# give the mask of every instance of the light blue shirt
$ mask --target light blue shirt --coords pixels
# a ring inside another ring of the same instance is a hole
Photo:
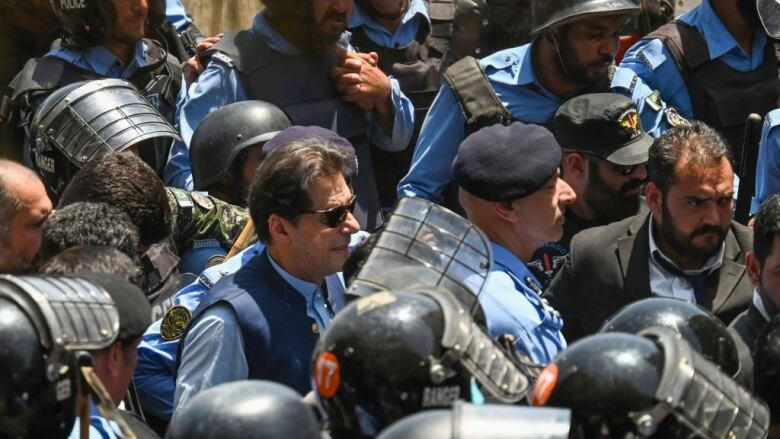
[[[682,116],[689,119],[696,119],[687,87],[672,55],[660,39],[651,39],[638,42],[628,50],[613,78],[612,87],[614,91],[630,97],[638,106],[643,127],[656,138],[670,127],[661,113],[647,105],[645,100],[653,91],[658,90],[666,104],[677,109]],[[766,33],[760,28],[756,30],[753,41],[751,55],[746,54],[726,28],[712,7],[710,0],[702,0],[700,5],[677,19],[695,27],[707,41],[710,59],[720,59],[733,69],[743,72],[751,71],[760,67],[763,62],[764,48],[768,41]]]
[[[442,201],[441,193],[451,180],[451,166],[460,145],[464,138],[464,117],[452,91],[447,85],[442,85],[423,124],[409,172],[400,182],[398,188],[398,197],[415,196],[435,202]],[[480,62],[497,96],[501,102],[516,119],[524,122],[542,124],[551,118],[561,103],[559,97],[543,87],[536,77],[532,63],[533,43],[501,51],[484,58]]]
[[[490,336],[494,338],[510,333],[515,339],[515,349],[539,364],[544,365],[552,361],[555,356],[566,348],[567,344],[561,331],[563,322],[559,314],[546,303],[535,290],[541,291],[538,281],[523,262],[503,246],[491,242],[494,259],[494,264],[483,290],[479,297],[479,301],[484,311]]]
[[[180,98],[179,116],[180,132],[183,140],[174,143],[164,173],[165,185],[192,190],[193,184],[189,159],[189,146],[193,133],[202,119],[213,110],[232,103],[248,99],[240,79],[238,71],[222,57],[215,56],[195,83],[186,92],[183,87],[181,93],[186,93],[186,98]],[[404,149],[410,141],[413,132],[414,120],[414,109],[410,100],[402,93],[397,79],[391,78],[391,98],[395,113],[392,134],[389,138],[374,120],[369,135],[371,142],[378,147],[390,151],[398,151]],[[297,50],[273,28],[262,13],[255,16],[251,30],[260,35],[272,49],[285,54],[294,54]]]
[[[180,32],[188,27],[193,21],[188,17],[184,6],[180,0],[166,0],[166,17],[174,26],[177,32]]]
[[[102,77],[109,78],[128,79],[140,68],[148,65],[144,55],[147,47],[143,41],[138,41],[135,46],[135,52],[131,63],[126,66],[112,53],[104,46],[96,46],[81,48],[60,48],[54,49],[45,55],[45,57],[52,57],[61,59],[75,66],[88,71],[93,72]]]
[[[117,439],[123,437],[121,430],[115,422],[107,420],[101,416],[94,403],[90,402],[90,410],[89,437],[91,439]],[[73,427],[67,439],[80,439],[80,417],[77,416]]]
[[[755,214],[762,203],[773,195],[780,192],[780,129],[776,129],[780,123],[780,109],[776,109],[767,114],[765,119],[761,135],[759,156],[756,170],[755,193],[751,205],[751,215]]]
[[[141,405],[145,411],[159,418],[166,420],[170,419],[173,409],[177,357],[180,339],[164,340],[159,333],[162,320],[157,320],[146,331],[138,348],[138,359],[134,377],[134,381]],[[251,259],[262,252],[265,247],[262,243],[256,243],[221,264],[208,268],[192,283],[175,294],[174,305],[183,306],[192,312],[197,308],[206,292],[221,278],[236,272]]]
[[[412,0],[409,7],[401,21],[401,24],[393,34],[386,28],[373,19],[356,4],[353,8],[348,28],[352,30],[362,27],[368,37],[376,43],[384,47],[393,48],[406,48],[416,40],[421,23],[425,23],[426,26],[430,27],[430,23],[425,5],[422,0]]]

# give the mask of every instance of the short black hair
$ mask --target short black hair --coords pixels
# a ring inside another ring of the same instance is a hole
[[[76,246],[63,251],[46,260],[37,271],[41,274],[54,275],[93,273],[103,273],[116,275],[132,283],[136,282],[140,273],[139,267],[130,257],[113,247],[101,246]]]
[[[271,152],[260,164],[250,188],[249,199],[249,206],[250,215],[255,225],[259,240],[267,244],[271,239],[267,221],[273,213],[294,222],[298,216],[311,208],[312,204],[308,190],[314,180],[320,177],[341,174],[345,179],[349,172],[349,163],[346,155],[328,141],[318,137],[311,137],[289,143]]]
[[[152,169],[138,157],[126,152],[116,152],[86,163],[83,168],[76,173],[64,191],[57,207],[61,208],[73,203],[82,201],[106,203],[125,211],[139,230],[141,243],[148,246],[162,240],[171,234],[172,226],[172,212],[167,192],[162,182]]]
[[[775,236],[780,236],[780,194],[776,194],[771,197],[762,203],[756,215],[755,220],[753,234],[753,251],[762,267],[766,260],[772,253]]]
[[[58,209],[44,222],[42,244],[39,254],[40,260],[45,260],[67,249],[75,246],[88,245],[106,246],[115,248],[132,258],[136,256],[139,245],[139,232],[127,214],[117,208],[105,203],[97,203],[79,202]]]
[[[780,315],[775,315],[763,329],[757,339],[754,354],[754,388],[757,395],[769,405],[771,419],[775,420],[780,419]]]
[[[661,189],[662,193],[666,194],[671,185],[675,182],[677,164],[682,160],[686,160],[690,165],[699,166],[711,166],[719,164],[724,157],[733,165],[729,146],[718,132],[706,124],[700,121],[693,120],[688,123],[673,127],[666,131],[656,140],[649,150],[647,169],[649,180]]]

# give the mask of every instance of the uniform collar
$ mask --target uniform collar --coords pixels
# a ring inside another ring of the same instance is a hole
[[[533,66],[533,49],[538,39],[534,39],[531,43],[521,46],[517,49],[519,58],[522,58],[517,76],[517,81],[518,85],[526,85],[534,83],[538,83],[536,75]],[[541,87],[541,83],[537,85]]]
[[[291,274],[279,265],[273,258],[269,252],[266,252],[269,260],[274,269],[284,280],[286,282],[302,296],[306,299],[307,303],[312,302],[319,288],[320,287],[311,282],[303,280]]]
[[[418,22],[423,21],[430,30],[430,21],[423,0],[412,0],[409,8],[402,19],[401,24],[396,31],[397,34],[402,27],[413,26],[415,35],[419,26]],[[356,4],[353,7],[348,27],[352,29],[362,26],[368,27],[377,32],[383,33],[390,38],[393,36],[387,29],[372,18]]]
[[[88,69],[100,76],[107,77],[116,77],[110,72],[121,72],[121,78],[127,78],[140,68],[148,65],[145,56],[147,45],[143,40],[139,40],[135,46],[135,53],[132,61],[128,66],[124,66],[121,60],[120,60],[103,45],[80,48],[59,48],[51,51],[46,55],[61,59],[80,68]]]
[[[701,4],[687,13],[677,19],[697,28],[702,34],[707,41],[710,58],[714,60],[735,49],[739,50],[745,57],[749,57],[741,48],[734,38],[726,28],[716,13],[711,4],[710,0],[702,0]],[[763,49],[767,41],[767,35],[760,27],[756,30],[753,41],[752,54],[763,53]]]
[[[511,272],[519,281],[527,283],[527,277],[538,286],[541,284],[530,271],[524,262],[506,248],[501,245],[491,241],[491,245],[493,253],[494,264],[499,265],[505,270]]]
[[[252,25],[252,30],[260,36],[271,49],[280,53],[288,55],[294,55],[298,53],[298,49],[276,30],[267,19],[264,13],[260,12],[254,17]],[[340,46],[343,41],[349,41],[349,32],[345,31],[342,35],[339,44]]]

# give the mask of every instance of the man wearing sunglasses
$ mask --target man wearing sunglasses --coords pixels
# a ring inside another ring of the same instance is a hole
[[[642,129],[636,107],[630,99],[621,95],[609,93],[585,94],[568,100],[557,111],[553,120],[553,131],[563,153],[561,171],[562,177],[573,189],[578,196],[576,202],[567,207],[563,238],[559,242],[545,244],[536,253],[528,265],[544,285],[548,285],[563,263],[572,237],[577,233],[588,228],[605,225],[637,214],[641,206],[640,189],[647,177],[646,165],[649,149],[654,139]]]
[[[250,189],[249,208],[259,238],[267,248],[250,260],[234,274],[223,278],[208,292],[193,313],[179,345],[179,362],[173,408],[178,408],[203,389],[225,382],[247,379],[261,379],[280,382],[306,395],[310,390],[310,366],[313,349],[321,331],[329,325],[334,314],[344,306],[344,286],[339,273],[348,256],[351,235],[359,231],[359,225],[352,213],[356,198],[347,182],[355,163],[337,146],[322,137],[308,137],[287,143],[269,153],[261,162]]]

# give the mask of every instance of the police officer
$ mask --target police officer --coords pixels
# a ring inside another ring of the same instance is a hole
[[[89,79],[116,78],[128,80],[149,100],[168,121],[173,123],[176,100],[181,81],[181,70],[178,60],[168,54],[157,41],[144,38],[148,29],[157,27],[165,18],[165,3],[161,0],[63,0],[52,2],[52,7],[65,34],[60,47],[53,49],[42,57],[30,60],[12,82],[13,94],[12,100],[21,113],[21,126],[28,126],[43,97],[68,84]]]
[[[588,92],[606,91],[608,87],[608,71],[617,50],[617,32],[631,16],[638,12],[638,6],[633,1],[573,0],[556,2],[538,2],[533,9],[533,41],[528,44],[496,53],[478,62],[469,56],[450,67],[444,75],[446,83],[441,89],[425,121],[425,127],[420,134],[409,173],[401,181],[398,188],[398,196],[418,196],[437,202],[442,201],[442,192],[450,181],[450,168],[458,146],[467,135],[483,126],[518,120],[529,123],[545,124],[549,121],[558,107],[567,97]]]
[[[164,165],[168,145],[180,135],[132,84],[120,79],[103,79],[99,80],[77,82],[63,86],[47,96],[38,108],[30,124],[30,149],[35,168],[45,183],[52,200],[57,201],[74,174],[89,161],[109,153],[127,151],[138,156],[159,173]]]
[[[631,100],[624,96],[612,93],[596,93],[577,96],[562,104],[554,116],[553,131],[563,153],[561,176],[572,188],[577,195],[576,201],[565,210],[564,235],[558,242],[544,244],[534,255],[528,265],[546,288],[563,264],[572,237],[578,232],[593,227],[602,226],[636,214],[641,207],[640,189],[647,177],[646,163],[648,159],[648,151],[654,140],[642,128],[636,107]]]
[[[277,105],[288,114],[294,125],[315,125],[331,129],[354,143],[361,169],[354,183],[358,198],[357,215],[363,227],[370,231],[382,223],[368,141],[383,149],[394,151],[402,150],[408,145],[413,126],[413,106],[402,93],[397,80],[389,78],[376,67],[376,56],[352,54],[344,32],[352,9],[352,0],[330,0],[319,4],[311,0],[274,0],[265,4],[265,9],[255,17],[252,28],[226,35],[213,49],[210,63],[195,85],[189,91],[188,98],[181,108],[181,130],[184,140],[175,144],[166,171],[165,183],[178,187],[192,187],[189,157],[189,146],[193,132],[202,119],[213,109],[235,102],[250,99],[262,100]]]
[[[264,143],[291,126],[289,119],[277,106],[261,101],[247,101],[231,104],[216,110],[205,117],[193,134],[190,147],[190,157],[194,187],[198,191],[207,191],[210,195],[232,204],[242,206],[246,205],[248,189],[260,160]]]
[[[632,98],[639,109],[644,127],[656,137],[671,126],[680,123],[675,110],[684,118],[701,120],[719,131],[727,140],[732,150],[738,170],[742,155],[742,144],[746,118],[751,112],[763,116],[776,107],[780,89],[774,43],[770,40],[780,35],[779,8],[776,2],[750,0],[742,1],[703,0],[700,5],[650,34],[628,51],[615,74],[612,84],[614,90]]]
[[[384,73],[398,80],[401,89],[414,105],[414,131],[410,143],[415,143],[426,114],[440,86],[440,62],[448,47],[452,25],[454,0],[436,0],[432,2],[421,0],[396,0],[392,2],[373,0],[358,0],[355,5],[349,23],[350,43],[363,53],[375,52],[379,55],[378,66]],[[382,206],[387,208],[393,205],[396,197],[395,189],[401,177],[407,172],[413,151],[410,147],[401,152],[387,152],[372,146],[372,156]]]
[[[293,389],[274,382],[246,380],[222,384],[206,390],[197,396],[177,414],[166,437],[173,439],[201,438],[206,439],[241,438],[266,439],[285,439],[289,438],[310,439],[322,439],[319,423],[313,411]],[[245,409],[236,410],[238,406]]]
[[[568,184],[560,178],[558,167],[561,159],[561,150],[552,134],[541,126],[516,122],[508,126],[498,124],[482,129],[468,137],[461,146],[452,166],[453,178],[460,188],[459,199],[470,221],[485,232],[490,240],[494,258],[494,266],[479,300],[484,310],[491,337],[511,334],[516,349],[537,363],[546,364],[567,345],[561,331],[563,323],[559,315],[542,300],[540,284],[525,264],[543,243],[560,240],[563,232],[565,206],[576,200],[576,195]]]

